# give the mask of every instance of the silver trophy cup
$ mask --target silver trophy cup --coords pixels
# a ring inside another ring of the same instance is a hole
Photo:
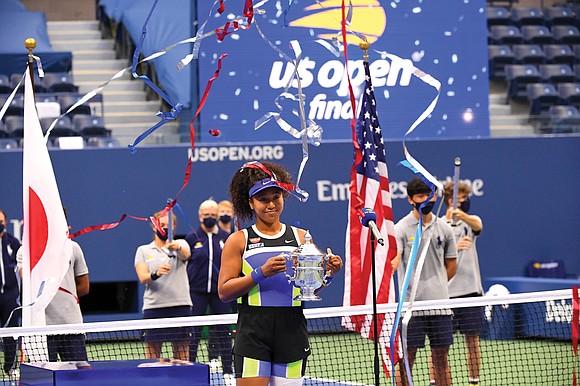
[[[291,260],[293,264],[293,276],[286,274],[290,282],[300,289],[300,294],[293,299],[303,301],[319,301],[322,299],[314,292],[321,287],[327,278],[326,271],[326,264],[328,260],[327,254],[321,251],[315,244],[311,242],[312,238],[307,230],[305,237],[305,243],[300,246],[287,256],[287,259]]]

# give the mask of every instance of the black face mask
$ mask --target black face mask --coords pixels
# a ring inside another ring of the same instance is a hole
[[[222,215],[219,217],[219,221],[224,224],[229,224],[231,222],[232,218],[231,216],[227,215]]]
[[[5,225],[2,223],[0,223],[0,233],[2,233],[5,229]]]
[[[216,225],[217,221],[215,218],[211,217],[207,217],[203,219],[203,225],[209,229],[213,228]]]
[[[422,203],[415,203],[415,208],[423,214],[426,215],[430,213],[433,209],[435,204],[435,201],[430,201],[425,204],[425,205],[421,210],[420,207]]]
[[[156,234],[158,238],[162,241],[167,241],[168,239],[168,228],[164,228],[162,229],[166,232],[165,233],[163,236],[159,230],[156,230]]]
[[[468,213],[470,208],[470,201],[469,197],[466,197],[464,201],[459,204],[459,208],[457,208],[463,211],[463,212]]]

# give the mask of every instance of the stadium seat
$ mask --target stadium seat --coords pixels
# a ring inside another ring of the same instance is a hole
[[[71,74],[64,72],[59,72],[57,73],[46,73],[44,79],[44,83],[46,87],[48,92],[78,92],[78,86],[75,85]]]
[[[534,65],[517,65],[508,65],[505,67],[506,79],[508,83],[507,99],[520,100],[528,100],[527,91],[527,84],[534,83],[541,83],[541,77],[537,67]]]
[[[580,132],[580,113],[576,107],[569,105],[560,105],[558,106],[552,106],[549,111],[551,122],[552,128],[555,133],[565,133]]]
[[[545,20],[544,15],[541,9],[536,7],[528,7],[519,6],[515,7],[512,7],[510,14],[513,25],[521,26],[530,25],[545,25]]]
[[[72,106],[82,98],[82,96],[78,95],[64,94],[66,95],[58,95],[57,101],[61,107],[61,114],[64,114]],[[91,112],[91,108],[88,104],[84,104],[77,107],[68,114],[72,116],[78,114],[91,115],[92,111]]]
[[[77,132],[84,137],[89,137],[110,136],[111,130],[107,129],[105,125],[104,119],[102,116],[98,116],[82,115],[78,114],[73,117],[73,126],[76,132]]]
[[[10,79],[7,75],[3,74],[0,74],[0,94],[9,94],[12,92],[13,88],[11,85]]]
[[[18,142],[16,139],[10,138],[0,138],[0,150],[6,150],[18,148]]]
[[[564,103],[572,105],[579,107],[580,105],[580,83],[561,83],[557,85],[557,89],[559,93],[561,99]]]
[[[537,65],[546,63],[546,57],[543,50],[539,45],[533,44],[519,44],[512,46],[512,50],[516,59],[517,63],[522,64],[535,64]]]
[[[487,6],[487,23],[488,27],[495,25],[511,25],[511,19],[509,11],[506,7],[494,6]]]
[[[9,136],[7,131],[6,130],[5,124],[4,121],[0,121],[0,138],[5,138]]]
[[[524,42],[524,40],[520,29],[516,26],[508,25],[510,26],[502,25],[496,25],[490,27],[490,39],[493,44],[519,44]]]
[[[90,137],[86,139],[86,146],[89,147],[112,148],[121,146],[120,145],[120,144],[116,138],[108,137]]]
[[[5,116],[5,129],[9,137],[14,138],[22,138],[24,129],[24,119],[23,115],[15,115],[11,116]]]
[[[526,25],[521,27],[521,31],[523,39],[529,44],[548,44],[553,43],[554,39],[551,31],[546,26],[540,25]]]
[[[67,116],[63,116],[58,119],[52,131],[51,130],[50,138],[60,137],[65,136],[72,136],[79,135],[74,131],[72,123],[71,118]],[[39,120],[44,133],[45,134],[55,119],[53,118],[43,118]]]
[[[5,117],[13,115],[22,116],[24,113],[24,100],[22,94],[16,94],[12,100],[5,113]],[[0,97],[0,108],[2,108],[7,100],[8,100],[8,96]]]
[[[570,25],[557,25],[552,27],[551,31],[555,42],[561,44],[567,44],[569,45],[580,44],[580,32],[576,26]]]
[[[505,65],[511,64],[515,64],[515,57],[510,46],[506,45],[488,45],[488,62],[490,78],[493,79],[500,79],[505,78]]]
[[[529,103],[529,114],[533,116],[544,115],[548,112],[551,106],[559,104],[561,101],[560,95],[555,86],[550,83],[536,83],[527,85],[527,91]]]
[[[36,107],[39,119],[46,118],[56,118],[61,115],[60,110],[60,105],[56,102],[37,102]]]
[[[43,78],[40,78],[37,73],[35,73],[33,82],[34,86],[34,93],[43,93],[47,91],[46,87],[45,87]],[[21,80],[23,74],[15,73],[10,75],[10,80],[12,91],[18,84]],[[19,93],[22,93],[24,89],[24,81],[22,81],[18,90]]]
[[[554,7],[545,7],[543,11],[546,22],[549,26],[560,25],[577,25],[579,21],[573,9],[569,7],[563,6],[556,6]]]
[[[539,69],[541,77],[544,81],[552,83],[559,83],[574,82],[576,79],[576,75],[570,66],[565,64],[545,64],[539,66]]]
[[[79,136],[61,136],[53,138],[53,143],[55,147],[62,149],[80,149],[84,148],[85,144],[83,137]]]
[[[566,64],[570,66],[574,65],[577,61],[575,55],[570,46],[566,45],[558,45],[553,44],[549,45],[546,45],[543,47],[546,58],[547,63],[554,64]]]

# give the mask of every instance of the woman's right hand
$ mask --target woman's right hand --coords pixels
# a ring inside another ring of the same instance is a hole
[[[268,259],[265,264],[262,265],[261,268],[263,275],[267,277],[270,277],[276,274],[281,273],[286,271],[286,259],[285,255],[281,254],[282,255],[275,256]]]

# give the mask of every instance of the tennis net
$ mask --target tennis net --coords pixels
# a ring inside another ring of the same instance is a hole
[[[476,307],[482,314],[482,324],[478,327],[481,362],[479,374],[480,385],[572,385],[574,366],[578,364],[572,349],[572,289],[500,296],[490,296],[443,301],[415,302],[411,324],[417,315],[436,315],[459,314],[458,310]],[[201,335],[196,362],[210,363],[210,355],[212,326],[225,325],[234,339],[236,314],[180,318],[89,323],[74,325],[0,329],[0,336],[3,340],[13,338],[25,343],[25,356],[18,349],[18,358],[24,358],[25,362],[41,358],[43,340],[65,342],[66,337],[84,336],[86,341],[87,362],[141,360],[146,359],[144,333],[163,330],[166,335],[180,327],[179,334],[198,328]],[[305,309],[310,335],[311,355],[308,360],[304,385],[375,385],[375,347],[373,341],[343,327],[345,319],[355,315],[367,320],[372,318],[372,307],[368,306]],[[469,373],[465,335],[455,330],[448,355],[450,373],[454,384],[468,384]],[[412,372],[413,382],[417,385],[428,385],[430,380],[429,368],[430,344],[438,345],[426,339],[426,348],[418,348]],[[225,384],[219,367],[211,366],[210,384]],[[378,305],[378,313],[392,317],[396,309],[396,304]],[[380,384],[388,385],[393,382],[380,365]],[[172,347],[167,343],[163,346],[162,357],[173,358]],[[210,334],[205,334],[206,326],[210,327]],[[3,366],[6,361],[4,356],[0,356]],[[381,341],[388,342],[388,337],[382,337]],[[416,339],[410,335],[410,328],[408,339]]]

